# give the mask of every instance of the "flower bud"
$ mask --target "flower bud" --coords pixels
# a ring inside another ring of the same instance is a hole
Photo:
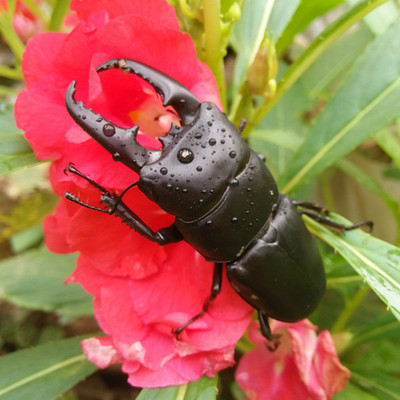
[[[276,86],[275,78],[278,70],[278,65],[275,47],[272,40],[266,37],[261,44],[252,63],[248,69],[246,79],[247,89],[251,95],[261,95],[266,98],[274,97]]]

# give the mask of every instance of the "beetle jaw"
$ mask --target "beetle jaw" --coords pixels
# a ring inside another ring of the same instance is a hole
[[[120,161],[136,172],[139,172],[143,166],[157,161],[161,156],[161,151],[148,149],[139,144],[136,138],[139,127],[137,125],[131,128],[124,129],[103,118],[100,114],[96,114],[92,110],[85,107],[82,102],[76,102],[74,98],[75,90],[75,81],[73,81],[68,88],[65,99],[66,107],[69,113],[76,123],[95,140],[110,153],[115,161]]]

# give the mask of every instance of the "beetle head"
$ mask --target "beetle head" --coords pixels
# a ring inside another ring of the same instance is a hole
[[[94,139],[113,155],[114,161],[120,161],[140,174],[139,187],[150,199],[156,202],[166,211],[179,217],[193,219],[204,214],[220,201],[229,184],[243,169],[250,156],[250,151],[237,130],[213,103],[200,103],[192,93],[178,82],[153,68],[132,60],[113,59],[97,67],[99,72],[111,68],[118,68],[126,72],[134,73],[151,84],[162,97],[164,107],[172,106],[179,116],[182,126],[172,125],[167,135],[159,138],[162,144],[162,150],[150,150],[140,145],[136,139],[138,126],[127,129],[121,128],[74,100],[75,82],[70,85],[66,95],[66,106],[73,119]]]

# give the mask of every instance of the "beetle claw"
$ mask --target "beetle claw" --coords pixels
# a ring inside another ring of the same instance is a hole
[[[100,72],[109,69],[117,68],[125,72],[132,73],[139,76],[153,86],[158,93],[162,96],[164,108],[169,105],[175,109],[184,125],[189,124],[195,116],[200,105],[199,100],[187,89],[176,80],[149,66],[133,60],[119,58],[121,59],[113,59],[104,63],[97,68],[97,72]]]

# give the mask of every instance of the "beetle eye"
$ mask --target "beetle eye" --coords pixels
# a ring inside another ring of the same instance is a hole
[[[177,156],[180,162],[185,163],[189,163],[193,161],[194,157],[194,156],[193,152],[189,149],[185,148],[181,149],[180,149]]]

